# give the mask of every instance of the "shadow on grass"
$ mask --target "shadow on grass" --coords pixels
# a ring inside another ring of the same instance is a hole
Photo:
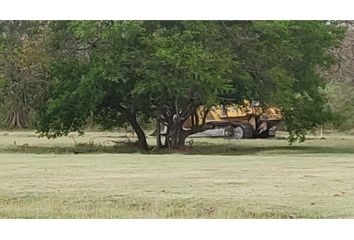
[[[338,154],[354,154],[354,148],[348,147],[339,147],[305,146],[241,146],[235,146],[219,145],[216,144],[212,145],[202,145],[191,147],[187,147],[175,150],[167,150],[153,151],[154,154],[162,154],[175,153],[195,155],[197,154],[202,155],[270,155],[303,154],[325,154],[329,153]]]
[[[329,153],[338,154],[354,154],[354,147],[346,146],[300,146],[296,145],[276,146],[254,146],[250,145],[218,144],[209,144],[200,143],[192,147],[184,147],[173,150],[165,149],[157,150],[153,149],[146,151],[139,150],[134,143],[125,143],[113,146],[108,146],[88,144],[80,144],[73,146],[68,146],[62,147],[58,146],[54,147],[21,145],[22,146],[11,146],[6,148],[0,149],[0,153],[22,153],[45,154],[79,154],[102,153],[131,153],[154,154],[176,154],[199,155],[270,155],[303,154],[325,154]]]
[[[354,153],[354,148],[344,147],[332,147],[310,146],[255,146],[257,147],[249,146],[233,146],[228,148],[221,146],[217,147],[217,146],[200,146],[197,148],[192,150],[192,154],[210,154],[233,155],[259,155],[266,154],[270,155],[285,154],[318,154],[323,153],[321,154],[332,153],[350,153],[348,154]]]
[[[79,154],[102,153],[138,153],[139,149],[134,145],[136,144],[127,143],[123,145],[107,146],[88,144],[79,144],[72,146],[66,146],[62,147],[58,146],[34,146],[24,145],[14,146],[10,146],[6,148],[0,149],[0,153],[21,153],[44,154]]]

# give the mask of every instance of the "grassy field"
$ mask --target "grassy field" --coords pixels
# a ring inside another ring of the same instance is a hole
[[[306,143],[289,146],[284,139],[248,140],[232,141],[220,139],[194,139],[193,148],[172,154],[123,154],[115,154],[115,152],[124,152],[124,145],[114,146],[120,138],[124,141],[124,134],[106,133],[89,133],[82,137],[67,137],[56,140],[38,139],[33,132],[0,132],[0,218],[354,218],[354,140],[353,136],[331,135],[323,139],[312,137]]]

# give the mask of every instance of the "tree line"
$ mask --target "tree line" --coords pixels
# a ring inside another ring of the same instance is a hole
[[[336,115],[328,102],[327,79],[325,72],[338,62],[338,57],[333,49],[338,49],[345,35],[346,27],[334,21],[0,21],[0,94],[2,121],[8,127],[34,127],[44,136],[51,138],[59,137],[73,131],[82,132],[89,119],[103,128],[108,129],[129,123],[137,135],[139,149],[148,149],[143,122],[153,118],[157,123],[166,126],[165,141],[157,140],[157,147],[176,148],[183,145],[187,136],[205,129],[203,124],[196,124],[188,131],[181,127],[187,119],[194,115],[200,106],[204,106],[205,112],[215,104],[241,103],[245,99],[258,101],[265,106],[276,106],[281,109],[286,127],[290,134],[289,141],[303,140],[307,131],[331,121],[336,121]]]

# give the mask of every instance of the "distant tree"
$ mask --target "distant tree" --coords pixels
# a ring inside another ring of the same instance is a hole
[[[344,38],[339,47],[337,47],[330,50],[337,58],[337,62],[324,72],[323,73],[328,82],[326,89],[326,93],[328,97],[330,107],[339,120],[335,125],[338,129],[343,130],[354,129],[354,120],[353,116],[354,112],[354,21],[338,21],[338,24],[347,30]]]
[[[354,86],[354,65],[353,61],[354,57],[354,21],[338,21],[337,24],[342,27],[346,30],[344,38],[341,42],[339,46],[330,49],[331,53],[336,56],[337,60],[330,68],[326,70],[324,74],[330,82],[342,82]]]
[[[48,67],[49,61],[46,46],[47,22],[29,21],[0,21],[0,28],[0,94],[1,108],[4,115],[4,121],[6,126],[13,128],[23,128],[27,127],[31,124],[30,113],[36,114],[35,109],[38,104],[42,101],[47,84],[48,76]]]

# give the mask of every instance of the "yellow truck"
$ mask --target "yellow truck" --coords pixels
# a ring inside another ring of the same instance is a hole
[[[243,138],[256,138],[258,137],[263,138],[274,137],[276,134],[276,126],[281,121],[282,117],[280,110],[274,107],[261,107],[259,102],[253,101],[254,102],[245,101],[242,105],[231,104],[226,106],[220,105],[211,107],[207,110],[203,106],[198,109],[196,114],[192,116],[184,123],[183,128],[186,130],[190,129],[195,125],[200,125],[204,123],[207,126],[208,130],[191,136],[192,137],[223,137],[240,139]]]

